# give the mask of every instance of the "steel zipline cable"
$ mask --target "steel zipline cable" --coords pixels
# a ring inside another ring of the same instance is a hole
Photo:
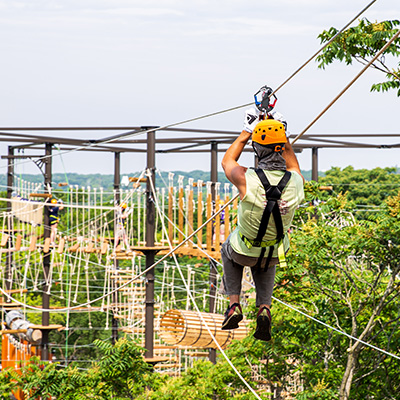
[[[380,352],[387,355],[395,358],[400,359],[400,356],[388,352],[371,344],[366,342],[359,338],[353,336],[321,321],[292,306],[273,296],[271,297],[278,302],[298,313],[326,327],[353,340]],[[160,208],[156,201],[157,210],[163,215],[161,215],[169,221],[169,219],[165,213]],[[218,265],[222,266],[222,264],[210,256],[203,250],[209,259],[214,261]],[[254,284],[246,280],[247,283],[254,288],[255,288]],[[152,190],[154,196],[154,187],[152,183]],[[205,323],[207,330],[208,328],[207,323]],[[217,343],[212,335],[213,340]],[[195,244],[194,241],[190,243]],[[177,268],[180,268],[179,264]],[[185,233],[181,232],[183,235]],[[160,219],[163,221],[163,218]],[[184,284],[185,282],[183,278]]]
[[[259,396],[237,369],[229,358],[216,339],[214,334],[213,334],[209,325],[203,316],[196,302],[191,289],[187,281],[184,276],[181,268],[176,257],[175,253],[172,254],[174,261],[190,299],[193,304],[196,311],[202,323],[205,327],[208,333],[217,347],[220,352],[233,370],[239,378],[246,386],[252,393],[257,399],[262,400]],[[162,224],[162,229],[167,233],[167,230],[157,198],[153,180],[151,178],[150,170],[147,175],[150,181],[151,189],[153,196],[154,202]],[[167,234],[167,238],[169,246],[172,250],[173,246]]]
[[[136,279],[144,274],[166,258],[188,241],[192,237],[200,231],[203,227],[220,213],[240,195],[237,194],[217,212],[199,228],[184,240],[180,243],[172,250],[151,266],[141,273],[135,278],[129,281],[122,285],[118,288],[113,289],[110,293],[99,298],[83,304],[81,306],[87,305],[104,298],[111,294],[115,293],[121,288],[125,287],[132,281]],[[250,103],[240,106],[235,107],[229,109],[195,118],[177,123],[164,126],[163,128],[175,126],[200,119],[230,111],[240,108],[245,107],[254,103]],[[391,40],[378,54],[372,61],[373,62],[400,34],[400,30]],[[138,132],[130,133],[125,134],[127,135],[134,135],[154,131],[161,128],[153,128],[151,129],[145,130]],[[0,287],[0,291],[6,296],[12,300],[18,303],[23,305],[23,303],[18,302],[2,289]],[[373,0],[370,4],[359,13],[356,18],[360,15],[372,5],[377,0]],[[59,312],[63,312],[67,311],[71,309],[77,308],[77,306],[56,310]],[[327,107],[313,122],[313,123],[326,112],[329,107]],[[364,68],[360,74],[354,79],[350,85],[361,75],[370,64]],[[327,42],[313,57],[317,54],[328,45],[331,41]],[[292,75],[290,79],[298,73],[302,69],[300,68]],[[74,151],[88,147],[92,146],[90,145],[88,146],[84,146],[80,148],[74,149]],[[305,130],[294,140],[296,141],[307,130]],[[55,311],[50,309],[40,309],[42,311]],[[111,138],[106,142],[111,142],[115,139]],[[42,157],[42,159],[48,157],[52,157],[52,155]],[[30,307],[33,309],[37,309],[39,308],[34,307]],[[304,64],[306,64],[310,61],[308,61]],[[102,144],[105,143],[103,140]],[[280,88],[283,86],[281,84]],[[312,125],[310,123],[309,127]],[[336,101],[337,99],[333,100]]]
[[[109,296],[133,282],[133,281],[146,274],[150,270],[170,256],[193,237],[235,200],[237,196],[234,196],[205,222],[193,232],[185,238],[182,242],[178,244],[169,252],[150,266],[148,268],[118,287],[106,294],[90,301],[75,306],[57,309],[46,309],[38,307],[35,307],[19,301],[12,297],[11,295],[0,288],[0,292],[10,300],[25,307],[36,311],[61,313],[76,309],[92,304]],[[400,359],[400,356],[388,352],[364,341],[336,328],[329,325],[301,311],[277,298],[273,297],[273,299],[316,322],[345,336],[351,339],[397,359]],[[222,264],[213,259],[218,265]],[[249,282],[250,285],[253,285]]]
[[[251,102],[211,113],[169,124],[159,127],[150,128],[148,129],[144,128],[137,131],[133,131],[120,134],[93,142],[83,146],[76,147],[75,149],[63,151],[64,152],[59,151],[59,156],[87,149],[98,146],[112,143],[117,140],[123,138],[131,138],[135,136],[175,127],[200,120],[222,114],[250,106],[255,104]],[[293,78],[318,55],[323,50],[330,44],[348,27],[359,17],[373,5],[378,0],[373,0],[365,7],[333,36],[333,37],[320,48],[296,70],[281,84],[279,85],[277,89],[273,91],[271,95],[276,93],[287,83]],[[36,158],[36,160],[43,160],[51,158],[56,155],[51,154]],[[21,164],[30,162],[31,161],[19,162]]]
[[[296,136],[296,138],[292,142],[293,145],[298,139],[300,139],[303,134],[308,131],[331,106],[351,87],[372,64],[372,63],[376,61],[379,57],[400,35],[400,29],[397,32],[386,44],[364,67],[349,83],[318,115],[301,133]]]
[[[77,308],[86,306],[103,299],[115,293],[119,290],[127,286],[140,277],[144,275],[153,268],[160,263],[170,256],[187,242],[201,230],[227,207],[234,201],[237,196],[236,196],[231,199],[199,227],[171,250],[166,254],[159,259],[146,269],[132,278],[127,281],[123,284],[117,287],[106,294],[97,298],[81,304],[75,306],[62,308],[58,309],[50,309],[37,307],[29,305],[18,300],[14,298],[0,287],[0,292],[5,296],[12,301],[25,307],[30,309],[45,312],[56,312],[60,313],[69,311]]]

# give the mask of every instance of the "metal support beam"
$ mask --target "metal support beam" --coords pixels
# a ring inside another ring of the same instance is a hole
[[[155,131],[147,132],[147,168],[151,175],[147,177],[146,190],[146,245],[147,249],[145,254],[146,258],[146,269],[153,265],[155,257],[156,251],[150,248],[154,248],[155,228],[155,207],[151,187],[151,183],[152,181],[155,188]],[[153,358],[154,354],[153,350],[154,348],[154,280],[155,278],[154,269],[150,269],[146,274],[145,307],[145,346],[146,350],[145,354],[145,358]]]
[[[218,144],[216,141],[212,141],[211,144],[211,172],[210,179],[212,183],[212,198],[213,202],[215,202],[216,196],[216,190],[215,192],[216,185],[215,185],[218,180]]]
[[[115,151],[114,156],[114,205],[119,206],[120,202],[120,153]],[[114,317],[117,310],[113,309],[112,322],[112,343],[114,346],[118,339],[118,319]],[[116,240],[118,227],[117,226],[117,215],[118,213],[116,209],[114,212],[114,241]],[[118,303],[118,295],[116,291],[112,296],[112,303],[114,304]],[[114,270],[117,270],[119,267],[119,262],[115,256],[114,261]],[[117,286],[116,280],[113,280],[112,290],[114,290]]]
[[[318,149],[317,147],[313,147],[312,150],[312,177],[311,177],[313,181],[318,182]]]
[[[51,253],[49,251],[43,254],[43,269],[44,279],[42,299],[42,309],[50,309],[50,293],[51,284],[48,280],[51,260]],[[52,143],[45,143],[45,158],[43,158],[44,168],[44,187],[45,193],[51,193],[52,173]],[[48,346],[49,330],[45,328],[42,332],[42,348],[41,359],[46,361],[49,360],[49,350]],[[48,239],[51,235],[49,207],[44,207],[44,240]],[[42,314],[42,326],[49,326],[50,322],[50,315],[48,311],[44,311]]]
[[[216,194],[216,184],[218,181],[218,142],[212,140],[211,145],[211,170],[210,179],[212,183],[211,192],[212,196],[212,200],[215,208]],[[215,266],[212,260],[210,263],[210,312],[214,312],[215,304],[214,302],[215,298],[215,286],[216,282],[214,282]],[[211,362],[216,363],[216,349],[209,349],[209,359]]]
[[[13,187],[14,161],[14,150],[12,146],[8,146],[8,153],[7,176],[7,199],[11,199],[12,195]],[[11,274],[13,258],[13,252],[6,252],[6,257],[5,286],[6,290],[11,290]],[[12,248],[12,241],[13,232],[10,230],[12,226],[9,222],[8,225],[9,233],[10,235],[7,241],[7,248]],[[11,214],[12,207],[11,202],[7,202],[7,212]],[[6,302],[12,302],[7,296]]]

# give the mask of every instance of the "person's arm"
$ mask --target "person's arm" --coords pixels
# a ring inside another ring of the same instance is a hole
[[[286,169],[289,171],[295,171],[299,173],[303,180],[303,182],[305,181],[303,176],[302,176],[297,158],[292,147],[292,146],[289,141],[285,144],[285,148],[283,152],[283,157],[285,158],[286,164]]]
[[[247,168],[240,166],[237,162],[244,148],[251,136],[251,133],[245,130],[243,130],[239,136],[232,144],[228,149],[225,154],[222,160],[222,166],[224,170],[225,174],[229,181],[235,185],[238,189],[241,200],[246,193],[246,184],[245,175]]]

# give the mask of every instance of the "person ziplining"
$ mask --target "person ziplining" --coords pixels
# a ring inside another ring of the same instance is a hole
[[[288,230],[291,224],[295,210],[304,198],[304,179],[300,171],[299,163],[287,138],[286,131],[287,124],[282,115],[272,110],[277,100],[271,103],[272,88],[262,87],[262,101],[257,100],[257,93],[255,97],[257,107],[246,110],[243,131],[228,149],[223,157],[222,164],[226,177],[237,187],[241,201],[238,208],[238,224],[236,228],[222,245],[221,252],[224,273],[222,287],[222,292],[228,296],[230,301],[222,326],[223,330],[236,329],[243,318],[242,309],[239,302],[244,265],[250,267],[256,290],[257,323],[254,338],[266,341],[271,340],[271,314],[270,310],[276,270],[278,264],[282,267],[286,266],[285,255],[289,248]],[[238,160],[245,146],[250,139],[255,153],[258,159],[258,169],[247,168],[238,164]]]
[[[132,210],[128,208],[126,203],[122,203],[117,209],[116,218],[116,230],[115,235],[114,252],[116,252],[121,238],[122,240],[122,249],[120,250],[126,251],[127,255],[132,253],[128,239],[128,236],[126,231],[127,223],[127,219]]]
[[[57,230],[59,222],[60,219],[58,214],[60,210],[64,208],[62,200],[57,200],[57,199],[53,197],[50,202],[51,204],[49,207],[49,221],[51,229],[50,242],[50,244],[54,247],[57,234]]]

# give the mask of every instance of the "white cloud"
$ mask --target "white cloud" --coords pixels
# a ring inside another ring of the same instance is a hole
[[[248,36],[267,37],[267,35],[275,36],[278,31],[280,37],[285,36],[300,35],[306,33],[316,32],[316,28],[315,25],[293,23],[280,19],[243,18],[211,19],[209,20],[206,28],[203,28],[201,24],[196,24],[192,30],[188,32],[188,35],[198,35],[202,36],[211,35],[221,35]]]

